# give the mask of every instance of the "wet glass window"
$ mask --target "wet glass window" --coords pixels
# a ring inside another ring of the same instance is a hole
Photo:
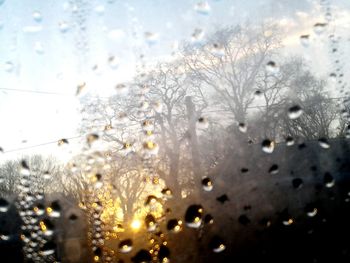
[[[219,262],[350,262],[350,78],[350,2],[346,0],[245,0],[131,0],[85,0],[43,1],[0,0],[0,263],[31,262],[192,263]]]

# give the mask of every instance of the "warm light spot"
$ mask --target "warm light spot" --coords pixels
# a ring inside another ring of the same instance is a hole
[[[40,227],[43,232],[44,232],[48,229],[47,228],[43,221],[40,221]]]
[[[94,256],[94,261],[97,262],[99,261],[99,256]]]
[[[47,207],[47,209],[46,210],[48,214],[52,213],[53,209],[51,207]]]
[[[150,149],[154,148],[154,143],[150,141],[148,141],[147,144],[147,148]]]
[[[131,228],[134,230],[136,230],[140,229],[141,225],[141,221],[137,219],[134,219],[131,224]]]
[[[132,145],[128,143],[124,143],[123,148],[126,149],[130,148],[131,146]]]

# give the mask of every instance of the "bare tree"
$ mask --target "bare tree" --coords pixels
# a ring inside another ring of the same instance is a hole
[[[0,168],[0,176],[2,183],[0,183],[1,191],[9,194],[18,193],[17,186],[20,178],[19,174],[20,164],[22,160],[26,160],[29,166],[31,173],[30,178],[32,183],[30,187],[32,192],[36,192],[39,191],[45,193],[49,193],[61,191],[62,180],[63,168],[62,164],[57,160],[52,157],[44,157],[41,155],[34,155],[30,156],[26,156],[19,160],[11,160],[4,163]]]
[[[260,74],[264,74],[266,64],[280,45],[275,33],[273,35],[271,28],[258,27],[258,28],[237,26],[232,28],[227,28],[219,30],[213,35],[202,48],[198,49],[189,46],[185,46],[184,59],[188,68],[193,75],[214,91],[215,102],[222,109],[230,113],[233,119],[238,122],[246,122],[247,108],[253,103],[253,94],[256,87],[256,82],[257,78]]]
[[[282,132],[286,135],[308,139],[328,138],[334,136],[334,125],[339,116],[335,101],[331,98],[326,90],[326,82],[315,78],[310,71],[305,70],[296,78],[295,78],[291,84],[288,95],[290,100],[286,102],[286,108],[281,115],[281,126]],[[300,117],[294,119],[289,117],[288,113],[292,107],[299,106],[303,112]]]

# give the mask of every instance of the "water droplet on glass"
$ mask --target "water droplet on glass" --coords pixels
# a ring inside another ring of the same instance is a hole
[[[8,211],[10,205],[8,201],[6,199],[2,198],[0,198],[0,212],[3,212],[4,213]]]
[[[142,114],[144,114],[144,111],[148,109],[149,105],[150,104],[146,101],[142,101],[139,106],[140,109]]]
[[[251,223],[250,219],[246,216],[248,215],[242,214],[244,215],[240,215],[238,219],[239,223],[245,226]]]
[[[0,234],[0,240],[7,241],[9,240],[11,236],[10,235],[7,231],[1,231]]]
[[[78,84],[76,90],[76,96],[80,95],[82,92],[82,91],[86,89],[86,83],[84,82],[82,82]]]
[[[250,170],[247,168],[241,168],[241,171],[242,173],[246,173]]]
[[[215,56],[221,57],[225,55],[225,49],[223,45],[222,47],[222,45],[218,43],[215,43],[211,46],[210,51],[210,52]]]
[[[146,154],[153,155],[157,155],[159,150],[159,146],[155,142],[149,141],[147,141],[143,143],[143,149]]]
[[[72,214],[68,217],[70,221],[74,221],[78,219],[78,216],[74,214]]]
[[[40,12],[38,11],[34,11],[32,15],[33,19],[37,22],[41,22],[42,20],[42,16]]]
[[[171,189],[167,188],[163,188],[161,192],[164,198],[167,199],[171,199],[173,197],[173,193],[172,193]]]
[[[261,225],[265,227],[270,227],[271,225],[271,220],[267,218],[264,218],[260,220],[259,223]]]
[[[157,226],[155,217],[151,214],[148,214],[145,218],[145,223],[147,230],[147,231],[151,232],[155,231]]]
[[[153,108],[155,112],[160,113],[162,112],[163,106],[161,102],[155,101],[157,102],[153,102],[152,105]]]
[[[204,223],[207,224],[213,224],[214,223],[214,219],[212,215],[208,214],[206,214],[204,218]]]
[[[209,123],[207,119],[204,117],[200,117],[199,119],[198,117],[197,123],[197,127],[201,129],[205,129],[209,127]]]
[[[308,35],[301,35],[300,37],[300,41],[302,46],[307,47],[310,45],[310,36]]]
[[[303,180],[300,178],[296,178],[292,180],[292,184],[295,189],[299,189],[301,188],[303,184]]]
[[[188,207],[185,214],[185,221],[187,226],[191,228],[199,228],[202,222],[203,210],[202,206],[200,205],[192,205]]]
[[[314,32],[318,35],[322,34],[324,32],[327,25],[327,23],[318,23],[314,24]]]
[[[334,186],[335,182],[334,177],[328,172],[327,171],[324,175],[324,183],[327,188],[330,188]]]
[[[203,29],[197,28],[196,28],[192,34],[191,39],[192,42],[196,43],[200,43],[204,36],[204,32]]]
[[[322,148],[327,149],[331,148],[330,147],[330,145],[327,139],[325,138],[322,138],[318,139],[319,144]]]
[[[216,236],[214,236],[211,240],[209,244],[210,249],[214,252],[217,253],[219,253],[225,250],[226,247],[223,241],[220,237]]]
[[[245,133],[247,132],[247,127],[245,123],[240,123],[238,124],[239,130],[240,132]]]
[[[36,215],[40,216],[44,214],[45,212],[45,208],[43,204],[38,204],[33,208],[33,212],[34,211]]]
[[[14,67],[14,64],[12,62],[8,61],[6,63],[5,61],[4,67],[5,71],[9,73],[13,71]]]
[[[111,56],[108,58],[108,62],[109,66],[113,69],[116,69],[119,65],[120,61],[117,57],[113,56]]]
[[[118,95],[123,95],[127,94],[129,89],[128,85],[124,84],[117,84],[115,87],[115,89]]]
[[[104,14],[105,10],[105,7],[102,5],[100,5],[96,7],[95,10],[98,15],[100,15]]]
[[[52,222],[48,219],[44,219],[39,222],[40,228],[44,235],[47,236],[52,236],[54,233],[54,226]]]
[[[277,174],[279,170],[278,169],[278,165],[274,164],[269,168],[269,173],[272,174]]]
[[[261,146],[262,144],[262,150],[266,153],[272,153],[274,150],[275,145],[274,141],[268,140],[270,139],[265,139],[264,141],[263,139]]]
[[[49,171],[45,171],[43,174],[43,178],[46,180],[49,180],[51,177],[51,175]]]
[[[158,252],[158,261],[156,262],[167,263],[171,261],[169,259],[170,255],[170,251],[168,247],[163,244],[161,245],[160,246]]]
[[[133,244],[131,239],[126,239],[122,241],[119,244],[119,251],[122,253],[128,253],[132,250],[132,246]]]
[[[293,137],[289,136],[286,138],[286,145],[289,146],[293,146],[295,142]]]
[[[308,204],[307,206],[306,204],[305,211],[307,215],[307,216],[312,217],[316,216],[317,212],[318,212],[317,208],[313,205],[312,204]]]
[[[211,191],[213,188],[213,184],[211,180],[209,179],[211,178],[205,177],[207,178],[203,178],[202,181],[202,185],[204,190],[207,191]]]
[[[223,204],[228,201],[229,201],[229,199],[227,195],[225,194],[224,194],[220,196],[215,199],[222,204]]]
[[[325,18],[329,23],[332,19],[332,14],[329,12],[328,11],[325,15]]]
[[[266,65],[266,71],[272,74],[275,74],[279,72],[279,68],[275,62],[273,61],[269,61]]]
[[[25,176],[29,176],[30,174],[30,172],[29,167],[26,161],[24,160],[22,160],[21,163],[20,171],[21,175]]]
[[[286,218],[282,220],[283,225],[288,226],[292,225],[294,222],[293,218],[289,217],[284,217]]]
[[[51,255],[55,253],[56,245],[53,241],[49,241],[45,243],[42,248],[40,252],[41,255],[46,256]]]
[[[34,47],[35,52],[38,54],[42,54],[44,53],[44,49],[41,43],[39,42],[35,42]]]
[[[132,258],[132,261],[136,263],[150,263],[152,261],[152,257],[150,253],[148,253],[150,252],[144,249],[142,249],[138,251],[136,255]]]
[[[146,207],[147,205],[151,205],[154,204],[158,202],[158,198],[157,197],[153,195],[148,195],[150,196],[147,196],[145,203]]]
[[[209,3],[206,1],[202,1],[197,3],[196,3],[194,7],[194,9],[197,13],[205,15],[208,15],[210,13],[211,9]]]
[[[63,21],[62,21],[60,23],[59,21],[58,27],[59,25],[59,29],[61,33],[66,33],[69,29],[69,24],[67,22]]]
[[[291,107],[288,110],[288,117],[293,120],[299,118],[303,113],[303,112],[302,108],[298,105],[295,105]]]
[[[86,140],[87,144],[91,147],[91,145],[99,139],[99,135],[95,133],[90,133],[92,134],[87,135]]]
[[[61,146],[64,145],[69,144],[68,140],[64,138],[63,138],[59,140],[57,144],[59,145],[57,146]]]
[[[176,233],[180,232],[182,229],[182,221],[180,220],[174,219],[170,219],[167,224],[167,230],[171,232]]]
[[[149,45],[153,45],[157,43],[159,39],[159,35],[157,33],[149,32],[145,32],[144,35],[146,42]]]
[[[55,202],[52,202],[50,206],[46,208],[47,213],[50,217],[54,217],[57,218],[61,216],[61,207],[58,201],[53,201]]]
[[[257,98],[257,99],[261,97],[262,97],[263,93],[261,90],[256,90],[254,93],[255,98]]]

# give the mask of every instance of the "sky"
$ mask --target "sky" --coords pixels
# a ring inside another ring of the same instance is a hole
[[[198,28],[203,30],[207,35],[221,27],[235,25],[247,21],[258,24],[268,20],[278,21],[284,30],[285,36],[283,40],[286,52],[301,54],[312,63],[314,70],[321,75],[327,75],[330,67],[326,39],[320,38],[313,33],[313,24],[324,20],[322,10],[319,1],[271,0],[210,0],[206,1],[190,0],[135,0],[131,1],[115,0],[81,0],[61,1],[49,0],[45,1],[33,0],[0,0],[0,147],[4,150],[3,159],[16,158],[29,153],[47,153],[67,157],[67,152],[59,148],[56,143],[24,150],[15,150],[79,135],[78,131],[80,119],[80,103],[84,98],[84,94],[106,97],[114,94],[115,85],[131,79],[141,54],[145,55],[145,60],[151,64],[157,61],[171,58],[171,54],[184,41],[191,41],[191,35]],[[350,38],[350,2],[346,0],[330,0],[332,8],[332,29],[345,38]],[[312,34],[312,44],[306,49],[301,46],[299,38],[301,34]],[[81,96],[75,96],[78,83],[86,82],[86,89]],[[77,29],[77,21],[85,21],[79,24],[87,28],[83,33]],[[347,48],[345,56],[350,53]]]

